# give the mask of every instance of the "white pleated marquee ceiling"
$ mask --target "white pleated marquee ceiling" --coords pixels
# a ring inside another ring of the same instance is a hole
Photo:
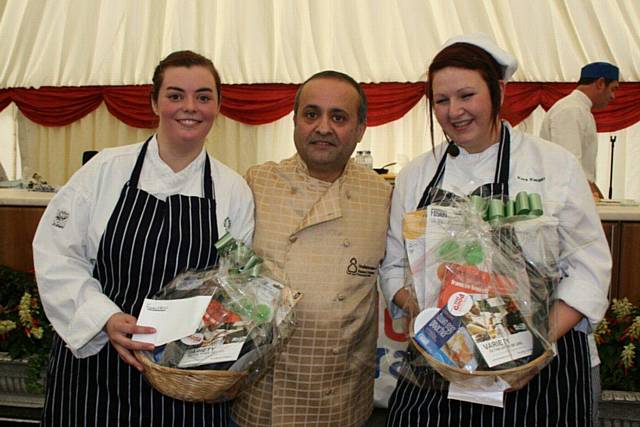
[[[23,87],[141,84],[149,83],[152,71],[159,59],[175,49],[192,49],[212,58],[227,83],[298,83],[320,69],[342,69],[361,82],[416,81],[422,79],[428,62],[443,41],[456,34],[480,31],[490,34],[505,49],[515,54],[521,64],[514,81],[576,81],[582,64],[596,60],[607,60],[620,65],[623,81],[640,81],[640,3],[636,0],[274,0],[1,0],[0,5],[0,87]]]

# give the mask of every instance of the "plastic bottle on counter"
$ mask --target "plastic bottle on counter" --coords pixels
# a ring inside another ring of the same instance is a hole
[[[355,163],[358,164],[365,165],[364,152],[365,151],[357,151],[354,160]]]
[[[363,164],[370,169],[373,169],[373,158],[371,152],[372,151],[367,150],[365,151],[364,152],[364,159]]]

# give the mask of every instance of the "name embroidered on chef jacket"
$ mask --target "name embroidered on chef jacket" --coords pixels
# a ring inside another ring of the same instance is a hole
[[[70,214],[66,211],[65,211],[61,209],[57,211],[56,215],[52,224],[55,227],[62,229],[66,226],[67,219],[69,218]]]
[[[347,267],[346,272],[348,275],[352,275],[366,277],[370,277],[376,272],[376,267],[369,266],[364,264],[359,264],[356,257],[351,258]]]
[[[547,178],[545,177],[528,177],[516,176],[517,179],[526,182],[541,182],[545,180]]]

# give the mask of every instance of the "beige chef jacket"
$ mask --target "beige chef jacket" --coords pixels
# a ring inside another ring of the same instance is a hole
[[[376,282],[379,264],[384,256],[390,204],[391,187],[369,169],[349,161],[342,176],[332,183],[321,181],[309,176],[307,168],[300,156],[296,155],[277,164],[272,162],[250,168],[246,178],[255,196],[256,222],[254,249],[265,261],[265,273],[305,294],[296,307],[297,326],[281,354],[277,356],[274,367],[263,378],[237,398],[233,407],[233,419],[241,426],[362,426],[370,415],[372,409],[376,344],[377,300]]]

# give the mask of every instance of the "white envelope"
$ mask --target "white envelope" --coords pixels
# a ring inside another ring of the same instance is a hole
[[[138,318],[137,324],[141,326],[154,327],[157,332],[152,334],[134,334],[131,340],[148,343],[158,346],[177,340],[195,333],[211,299],[211,296],[196,296],[188,298],[172,300],[159,300],[145,299]]]

